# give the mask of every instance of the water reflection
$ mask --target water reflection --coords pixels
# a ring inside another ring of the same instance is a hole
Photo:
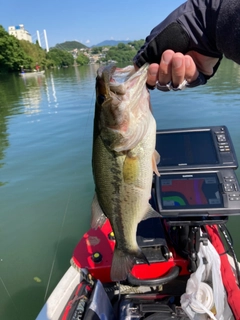
[[[4,164],[4,158],[6,150],[9,146],[8,135],[9,137],[8,128],[8,124],[10,117],[21,113],[21,108],[19,102],[21,95],[21,93],[24,87],[19,81],[18,77],[14,75],[1,75],[0,78],[0,170]],[[0,186],[6,185],[6,182],[0,181]]]
[[[43,76],[39,77],[35,77],[34,75],[31,77],[21,77],[22,82],[23,82],[25,87],[25,91],[22,92],[21,101],[24,108],[24,114],[28,115],[28,116],[39,113],[41,111],[40,106],[41,101],[42,97],[41,93],[41,89],[44,85],[45,77]]]
[[[24,107],[24,112],[26,115],[30,115],[35,113],[39,113],[40,111],[40,103],[41,95],[39,91],[39,90],[34,89],[36,90],[27,91],[22,95],[22,99]]]
[[[52,73],[50,73],[50,85],[46,78],[45,84],[47,99],[48,103],[48,107],[50,108],[54,107],[53,108],[57,109],[58,107],[58,101],[55,87],[54,78]],[[55,110],[54,113],[57,113],[57,110]],[[50,113],[51,113],[51,111],[47,112]]]
[[[24,113],[29,116],[34,115],[41,112],[45,104],[44,101],[46,97],[48,109],[47,112],[49,114],[58,112],[57,109],[59,106],[55,84],[53,71],[45,76],[39,77],[23,78],[24,86],[25,84],[26,91],[22,93],[22,101],[24,108]],[[36,119],[31,121],[38,121],[40,120],[36,118]]]

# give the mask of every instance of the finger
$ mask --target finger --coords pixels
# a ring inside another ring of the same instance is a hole
[[[216,64],[219,60],[218,58],[215,58],[203,55],[195,51],[190,51],[186,54],[190,56],[191,56],[196,65],[198,70],[204,74],[210,76],[213,74],[213,69]]]
[[[156,82],[158,79],[158,77],[159,65],[155,63],[152,64],[151,63],[148,69],[147,83],[151,86],[155,86]]]
[[[158,80],[161,85],[164,85],[171,81],[172,75],[171,71],[172,63],[172,58],[175,53],[171,50],[167,50],[163,52],[160,63],[159,68]]]
[[[183,54],[181,53],[175,53],[172,58],[172,83],[174,87],[176,87],[184,81],[185,77],[185,58]]]
[[[197,79],[197,78],[199,74],[195,63],[191,56],[187,55],[185,57],[185,79],[190,83]]]

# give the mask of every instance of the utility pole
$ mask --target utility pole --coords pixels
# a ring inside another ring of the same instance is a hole
[[[49,52],[49,48],[47,36],[46,30],[44,29],[43,31],[44,35],[44,39],[45,43],[46,51]],[[38,42],[40,47],[42,47],[41,42],[40,34],[38,30],[35,32],[37,32],[37,36]]]
[[[46,51],[49,52],[49,49],[47,37],[46,31],[44,28],[43,32],[44,30],[44,35],[46,47]]]
[[[38,30],[37,29],[37,33],[38,43],[40,47],[42,47],[41,44],[40,35]]]

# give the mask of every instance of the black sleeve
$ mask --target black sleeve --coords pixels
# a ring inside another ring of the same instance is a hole
[[[159,63],[163,52],[168,49],[185,54],[189,51],[193,50],[207,56],[222,59],[222,54],[218,49],[216,45],[216,23],[218,16],[221,0],[189,0],[183,4],[174,11],[162,22],[153,29],[148,37],[146,38],[145,43],[134,58],[134,63],[140,68],[145,62],[154,63]],[[219,61],[214,68],[214,74],[219,66]],[[210,78],[208,75],[206,79]]]
[[[216,26],[216,41],[218,49],[223,53],[226,58],[230,59],[239,64],[240,64],[240,18],[240,0],[222,0]]]

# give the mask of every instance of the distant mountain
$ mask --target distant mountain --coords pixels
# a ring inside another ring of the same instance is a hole
[[[92,47],[110,46],[116,46],[120,43],[129,44],[127,43],[131,42],[130,40],[126,41],[127,40],[106,40],[102,42],[97,44],[98,45],[93,45]]]
[[[54,48],[57,48],[58,49],[70,51],[76,49],[88,48],[88,47],[81,43],[77,41],[66,41],[66,42],[58,44],[56,44]]]

